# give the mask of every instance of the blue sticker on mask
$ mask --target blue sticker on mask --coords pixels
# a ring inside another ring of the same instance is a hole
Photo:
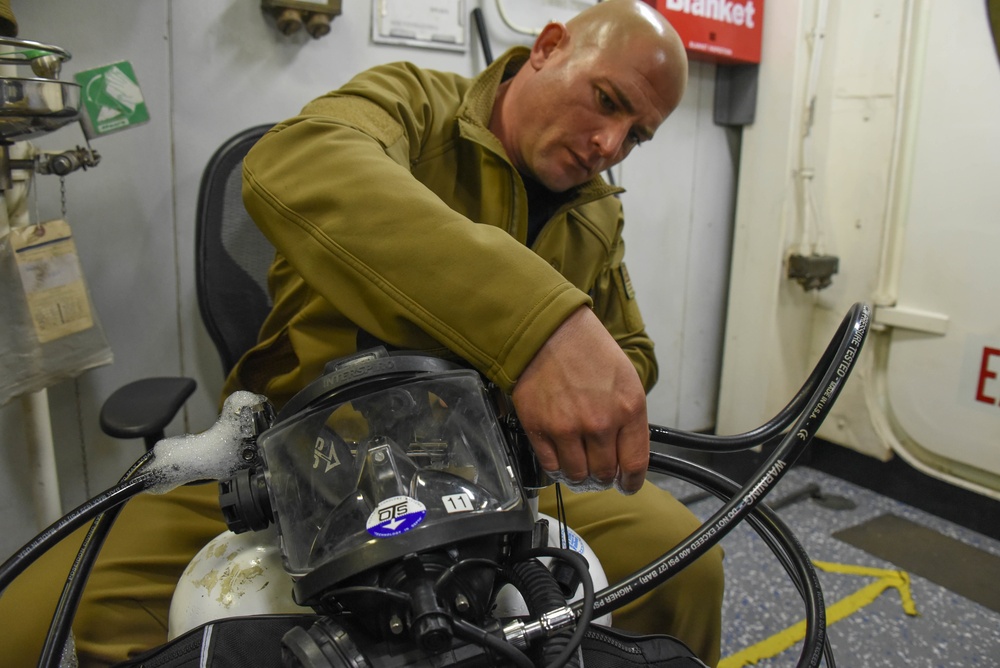
[[[408,532],[421,524],[426,515],[426,507],[420,502],[408,496],[397,496],[381,501],[367,519],[367,531],[376,538],[385,538],[399,535]]]

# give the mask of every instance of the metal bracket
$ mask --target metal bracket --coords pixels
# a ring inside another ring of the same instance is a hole
[[[948,315],[895,306],[876,306],[873,321],[876,326],[891,327],[942,336],[946,334],[950,319]]]

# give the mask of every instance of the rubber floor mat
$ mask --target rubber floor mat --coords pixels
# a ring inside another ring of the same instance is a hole
[[[1000,612],[1000,558],[994,555],[944,535],[934,530],[898,516],[887,514],[833,534],[838,539],[894,564],[901,569],[930,581],[996,612]]]

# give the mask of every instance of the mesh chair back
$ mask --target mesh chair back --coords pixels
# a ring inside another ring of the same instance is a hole
[[[267,287],[267,275],[275,254],[274,248],[263,235],[244,208],[241,195],[241,170],[243,157],[256,142],[273,125],[261,125],[244,130],[230,139],[214,153],[203,174],[200,186],[196,217],[196,284],[199,307],[203,321],[217,349],[226,375],[246,350],[255,345],[260,327],[271,308]]]

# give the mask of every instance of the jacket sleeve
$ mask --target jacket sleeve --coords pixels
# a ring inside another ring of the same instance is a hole
[[[402,66],[382,70],[379,81],[355,84],[356,93],[329,95],[307,106],[299,116],[275,127],[250,151],[244,163],[243,203],[262,231],[310,287],[359,326],[392,345],[430,348],[443,345],[472,364],[508,391],[540,346],[567,316],[590,299],[500,227],[471,223],[411,175],[410,166],[419,157],[423,138],[433,123],[442,123],[427,92],[428,84],[417,71]],[[506,159],[489,153],[477,168],[507,171],[507,166],[489,163]]]
[[[598,276],[591,294],[594,304],[594,311],[621,347],[635,367],[646,392],[650,391],[658,378],[658,365],[654,352],[654,343],[648,335],[635,297],[635,293],[624,262],[624,242],[621,237],[619,224],[619,233],[615,240],[608,265]]]

